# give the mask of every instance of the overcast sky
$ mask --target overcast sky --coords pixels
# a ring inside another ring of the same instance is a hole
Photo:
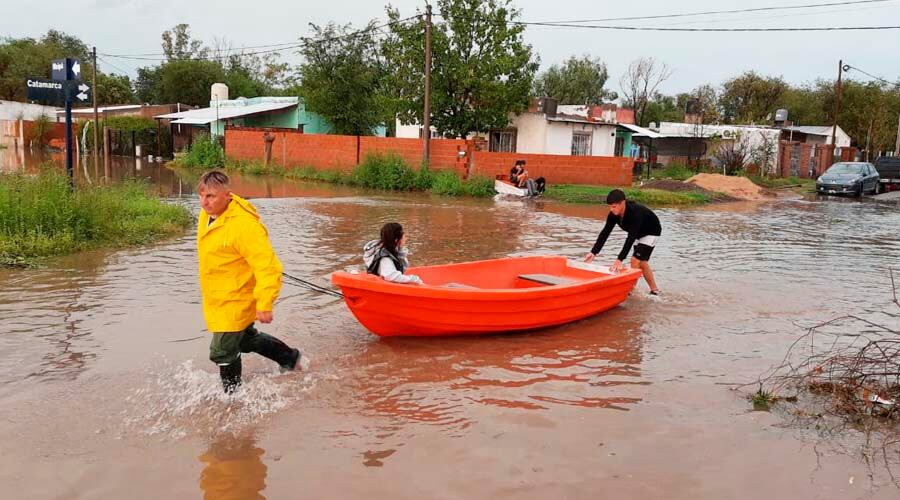
[[[611,78],[606,86],[619,91],[618,79],[631,60],[641,56],[651,56],[670,65],[674,74],[660,89],[668,93],[687,91],[703,83],[719,83],[748,69],[769,75],[782,75],[786,80],[797,83],[835,76],[838,59],[893,81],[900,81],[900,30],[834,32],[702,33],[637,32],[536,27],[528,27],[525,37],[540,57],[543,69],[571,55],[591,54],[607,62]],[[115,54],[159,53],[161,32],[179,23],[190,23],[194,36],[208,42],[217,37],[226,37],[235,47],[291,42],[308,32],[308,23],[338,22],[362,25],[372,19],[384,19],[384,4],[378,0],[268,0],[257,3],[244,0],[0,0],[0,36],[37,37],[51,28],[75,34],[102,53]],[[729,14],[661,20],[619,21],[611,24],[677,27],[764,27],[900,25],[900,0],[879,3],[787,11]],[[516,0],[524,21],[559,21],[664,14],[834,2],[839,0],[690,0],[675,2],[669,0],[619,1],[594,0]],[[130,60],[107,58],[99,64],[104,71],[133,74],[136,67],[151,63]],[[424,0],[392,0],[403,16],[411,15],[424,6]],[[288,61],[298,61],[295,55],[287,53]]]

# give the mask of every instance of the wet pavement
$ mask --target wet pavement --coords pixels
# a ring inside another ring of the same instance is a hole
[[[238,398],[223,397],[207,348],[199,301],[193,233],[145,248],[69,256],[36,270],[0,270],[0,404],[0,481],[20,498],[537,498],[898,498],[887,473],[768,412],[754,412],[735,384],[748,383],[779,362],[792,341],[811,324],[843,313],[880,310],[891,305],[888,266],[900,264],[900,215],[896,206],[847,200],[797,199],[658,210],[664,232],[652,261],[664,296],[649,297],[644,282],[621,307],[587,320],[537,332],[476,338],[380,339],[365,332],[340,301],[286,285],[267,331],[302,349],[312,362],[307,372],[279,374],[275,365],[251,355],[245,361],[245,385]],[[330,272],[361,264],[361,247],[388,220],[402,221],[409,235],[413,266],[538,253],[583,256],[602,225],[606,207],[397,195],[249,177],[235,180],[236,192],[253,197],[287,272],[326,283]],[[191,191],[195,178],[152,164],[130,171],[152,181],[161,194],[197,210]],[[611,262],[625,238],[617,230],[600,257]]]

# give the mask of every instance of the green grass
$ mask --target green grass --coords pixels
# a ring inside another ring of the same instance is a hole
[[[651,172],[651,176],[655,178],[670,179],[683,181],[695,175],[695,173],[693,169],[683,164],[675,162],[672,162],[664,168],[655,172]]]
[[[675,192],[663,190],[651,189],[625,188],[624,190],[628,199],[642,204],[654,206],[667,205],[698,205],[712,202],[714,198],[705,193],[693,192]],[[567,185],[549,185],[544,197],[571,203],[590,203],[605,204],[607,194],[617,187],[607,186]]]
[[[149,243],[181,232],[192,223],[191,215],[187,208],[167,203],[150,193],[145,184],[133,181],[111,186],[82,186],[72,189],[67,178],[54,170],[45,167],[39,175],[28,175],[20,173],[0,174],[0,264],[11,265],[27,264],[39,258],[97,248],[118,248]]]

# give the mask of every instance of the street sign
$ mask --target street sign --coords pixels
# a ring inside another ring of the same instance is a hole
[[[91,102],[92,90],[90,86],[80,81],[56,81],[54,80],[26,78],[27,94],[28,100],[42,102],[52,104],[65,104],[67,100],[73,104],[83,104]]]
[[[90,102],[92,89],[86,84],[79,81],[66,82],[68,89],[70,102],[74,104],[81,104]]]
[[[67,94],[66,90],[68,82],[42,79],[30,78],[26,79],[27,93],[27,99],[31,101],[36,101],[54,104],[61,104],[65,103]]]
[[[52,60],[51,66],[52,80],[80,80],[82,76],[82,68],[79,60],[72,58]]]

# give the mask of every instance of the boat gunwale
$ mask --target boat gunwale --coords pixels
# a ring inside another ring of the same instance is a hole
[[[389,282],[377,277],[366,274],[355,274],[339,270],[331,275],[332,283],[344,289],[356,289],[365,291],[398,296],[436,299],[479,300],[495,300],[513,296],[520,298],[548,298],[558,296],[569,295],[594,288],[598,285],[615,285],[620,283],[640,279],[641,270],[628,268],[614,275],[606,275],[602,273],[597,277],[565,284],[520,288],[451,288],[441,285],[414,285]],[[483,260],[452,264],[444,264],[414,268],[410,268],[410,272],[420,269],[468,264],[474,264],[515,259],[567,259],[562,256],[525,256]]]

